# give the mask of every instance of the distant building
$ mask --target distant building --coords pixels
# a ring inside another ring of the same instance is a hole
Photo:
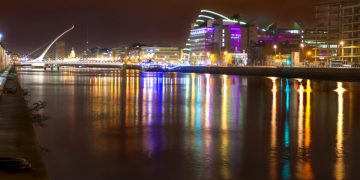
[[[181,53],[178,47],[174,47],[170,45],[164,44],[157,44],[147,45],[135,44],[130,48],[129,55],[130,62],[134,63],[138,63],[144,60],[154,60],[158,62],[159,63],[176,64],[180,62],[181,54]]]
[[[63,41],[58,41],[57,43],[56,41],[55,48],[55,59],[60,60],[64,60],[65,56],[66,58],[65,47],[65,42]]]
[[[112,50],[112,54],[114,58],[115,61],[119,61],[124,62],[130,59],[129,54],[129,47],[127,46],[121,46],[123,47],[113,48]]]
[[[90,49],[88,57],[89,56],[91,58],[105,59],[109,59],[112,58],[112,53],[111,49],[107,48],[97,47],[95,47]]]
[[[76,58],[76,54],[74,49],[73,47],[68,57],[70,59],[72,59]]]

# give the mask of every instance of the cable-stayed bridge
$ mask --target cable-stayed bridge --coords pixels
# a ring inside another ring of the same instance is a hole
[[[25,61],[21,61],[20,64],[22,66],[44,67],[49,66],[89,66],[110,67],[120,67],[124,65],[125,64],[121,62],[105,61],[104,61],[98,58],[75,59],[73,60],[59,60],[45,61],[44,58],[45,56],[53,45],[62,37],[66,34],[74,29],[74,26],[73,26],[62,33],[53,40],[50,43],[41,54],[37,58],[33,59],[29,59]]]

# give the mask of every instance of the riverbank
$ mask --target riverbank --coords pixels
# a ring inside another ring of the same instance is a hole
[[[301,68],[293,67],[289,68],[285,67],[217,67],[195,66],[182,66],[173,69],[167,70],[149,70],[149,71],[172,72],[195,73],[223,74],[234,75],[259,76],[269,76],[285,78],[293,78],[316,79],[330,80],[351,81],[360,81],[360,68]]]
[[[30,111],[23,96],[23,92],[19,84],[17,77],[6,81],[5,88],[16,88],[17,92],[13,94],[3,94],[0,98],[0,157],[10,157],[23,158],[30,162],[32,166],[31,170],[27,171],[0,171],[0,179],[18,180],[21,179],[28,180],[37,179],[48,179],[47,173],[41,157],[40,150],[30,118]]]

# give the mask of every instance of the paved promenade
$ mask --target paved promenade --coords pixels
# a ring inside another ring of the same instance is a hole
[[[22,95],[23,94],[18,83],[17,78],[12,79],[14,80],[8,80],[5,87],[17,87],[17,93],[13,94],[3,94],[0,98],[0,157],[15,157],[24,158],[32,164],[32,170],[28,171],[21,172],[7,171],[0,171],[0,179],[18,180],[47,179],[47,175],[46,170],[41,158],[39,147],[37,143],[35,133],[31,123],[29,111],[27,107],[26,103]]]

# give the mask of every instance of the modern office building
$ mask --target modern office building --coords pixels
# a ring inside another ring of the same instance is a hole
[[[215,12],[207,10],[201,10],[200,14],[191,26],[190,34],[184,50],[184,56],[189,58],[187,61],[191,64],[233,64],[242,60],[245,64],[248,58],[244,59],[248,46],[249,48],[248,27],[246,22],[236,19],[231,19],[225,16]],[[241,60],[236,58],[242,58]]]
[[[344,61],[344,63],[360,63],[360,1],[356,2],[350,2],[346,4],[343,5],[341,9],[341,22],[342,26],[341,27],[340,52],[340,60]]]
[[[306,49],[311,50],[311,57],[315,63],[329,64],[333,61],[341,61],[344,63],[359,63],[360,53],[360,1],[352,0],[345,0],[343,1],[330,1],[317,4],[314,6],[315,14],[315,25],[311,28],[306,29],[304,34],[305,38],[304,42]]]
[[[313,47],[313,57],[315,61],[329,62],[329,61],[338,59],[338,54],[341,29],[341,9],[343,2],[337,2],[321,3],[314,6],[315,13],[315,26],[305,34],[309,35],[307,39],[307,44],[311,44]]]

